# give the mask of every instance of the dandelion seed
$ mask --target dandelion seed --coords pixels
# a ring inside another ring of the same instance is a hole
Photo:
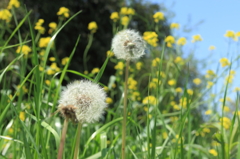
[[[135,60],[139,58],[144,55],[145,51],[146,45],[145,41],[144,41],[137,31],[136,31],[128,29],[121,31],[116,34],[112,41],[112,48],[115,55],[118,59],[133,60]]]
[[[66,89],[62,91],[59,103],[58,109],[65,118],[69,118],[70,119],[74,122],[87,123],[92,123],[97,121],[101,118],[105,108],[107,107],[106,100],[106,95],[103,89],[101,89],[99,85],[96,84],[89,81],[76,81],[68,85]]]

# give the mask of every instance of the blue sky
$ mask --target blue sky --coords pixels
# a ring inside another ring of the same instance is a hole
[[[180,29],[173,32],[174,36],[182,36],[187,38],[188,42],[186,46],[184,46],[184,54],[185,58],[193,49],[195,58],[200,60],[203,59],[208,59],[204,62],[207,62],[207,68],[200,68],[203,74],[208,69],[216,70],[219,65],[219,59],[225,57],[229,59],[233,59],[238,55],[240,55],[240,37],[238,43],[223,36],[227,30],[231,30],[235,32],[240,31],[240,0],[233,0],[229,1],[225,0],[151,0],[151,2],[157,3],[165,6],[166,10],[160,10],[164,13],[168,20],[169,24],[173,22],[180,24]],[[234,81],[234,87],[240,87],[239,77],[240,71],[240,67],[235,64],[233,67],[237,74]],[[191,43],[192,35],[195,35],[199,33],[204,40],[195,44]],[[208,49],[210,45],[214,45],[216,48],[216,50],[210,51]],[[183,32],[184,28],[192,29],[190,32]],[[222,81],[218,81],[218,87],[222,86]]]

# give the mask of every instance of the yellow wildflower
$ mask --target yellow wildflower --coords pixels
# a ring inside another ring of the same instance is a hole
[[[21,121],[25,121],[25,112],[21,111],[19,114],[19,117]]]
[[[174,79],[172,79],[168,81],[168,83],[170,86],[174,86],[176,84],[176,80]]]
[[[100,71],[99,68],[92,68],[94,69],[90,72],[93,74],[95,74],[99,72]]]
[[[210,133],[210,129],[208,128],[203,128],[202,132],[203,131],[205,133]]]
[[[132,8],[128,8],[127,10],[127,14],[130,15],[134,15],[135,14],[135,10]]]
[[[155,67],[159,65],[160,63],[160,58],[156,57],[156,58],[152,60],[152,66]]]
[[[117,63],[117,66],[116,64],[114,68],[118,70],[123,70],[124,66],[124,63],[120,61],[120,62]]]
[[[157,99],[153,96],[150,95],[150,96],[145,97],[142,102],[144,104],[150,104],[154,105],[157,104]]]
[[[172,47],[172,44],[176,43],[175,42],[175,38],[172,36],[170,35],[165,38],[165,42],[167,43],[167,47]]]
[[[184,97],[179,100],[179,105],[183,107],[184,108],[188,107],[186,106],[192,101],[186,97]]]
[[[168,136],[167,132],[163,132],[162,135],[163,139],[166,139]]]
[[[224,35],[224,36],[232,39],[236,41],[237,41],[237,38],[234,32],[235,31],[227,30],[225,34]]]
[[[215,50],[217,48],[215,46],[211,45],[210,47],[209,45],[209,50]]]
[[[55,22],[50,22],[52,23],[49,23],[49,28],[50,28],[48,32],[50,35],[55,29],[56,31],[57,25]]]
[[[183,57],[177,56],[174,61],[176,64],[180,64],[180,65],[184,64],[184,60],[181,58]]]
[[[212,110],[207,110],[206,112],[205,110],[205,115],[209,115],[212,114]]]
[[[45,28],[41,25],[44,23],[44,19],[39,19],[36,23],[34,29],[39,31],[39,33],[44,34],[45,32]]]
[[[111,13],[110,19],[112,19],[115,23],[119,18],[118,12],[115,12]]]
[[[62,66],[63,65],[66,65],[69,60],[69,57],[64,57],[61,61]]]
[[[1,10],[0,11],[0,19],[6,21],[7,23],[10,22],[12,15],[9,10],[5,9]]]
[[[193,95],[193,90],[191,89],[187,89],[187,93],[190,95]]]
[[[94,21],[93,21],[89,23],[88,26],[88,30],[92,31],[91,32],[91,33],[95,33],[98,28],[97,23]]]
[[[179,24],[177,23],[171,23],[170,26],[171,29],[179,29]]]
[[[141,62],[137,62],[136,64],[136,68],[137,70],[141,70],[141,69],[143,65],[143,63]]]
[[[120,14],[125,15],[129,14],[128,13],[128,8],[126,7],[122,7],[120,10]]]
[[[227,106],[223,106],[224,113],[225,112],[230,112],[230,108]]]
[[[157,45],[158,40],[158,36],[155,32],[147,31],[145,33],[144,31],[143,38],[148,44],[149,44],[154,47],[158,46]]]
[[[50,80],[45,80],[45,82],[48,86],[52,83],[51,82]]]
[[[131,77],[129,77],[128,80],[128,88],[132,90],[136,90],[137,88],[137,81],[135,80]]]
[[[178,93],[181,93],[182,92],[182,88],[180,87],[178,87],[174,90]]]
[[[50,61],[54,62],[56,59],[55,57],[50,57],[49,60]]]
[[[211,79],[216,77],[216,75],[214,71],[212,70],[207,70],[207,72],[205,76],[206,78]]]
[[[229,66],[230,64],[230,63],[227,58],[221,58],[220,61],[222,67]]]
[[[207,89],[211,88],[212,87],[214,83],[210,81],[208,81],[207,84]]]
[[[194,80],[193,78],[193,83],[197,85],[201,84],[201,79],[197,78],[195,78]]]
[[[182,37],[180,37],[177,42],[177,46],[178,45],[182,46],[186,44],[187,41],[186,38]]]
[[[216,150],[214,149],[210,149],[209,152],[211,154],[214,156],[218,156],[218,154]]]
[[[225,129],[229,129],[231,125],[231,120],[229,118],[225,117],[221,118],[220,119],[220,123],[218,124],[222,124]]]
[[[110,57],[114,56],[114,53],[113,52],[109,50],[109,52],[108,50],[106,54],[108,54],[106,55]]]
[[[21,46],[19,46],[16,51],[16,53],[23,53],[24,55],[28,55],[29,53],[30,51],[31,53],[31,48],[29,46],[25,45]]]
[[[123,16],[121,19],[121,23],[123,26],[127,26],[129,22],[129,17],[127,16]]]
[[[108,97],[106,99],[106,103],[110,104],[114,103],[113,102],[112,98]]]
[[[61,7],[57,13],[58,16],[62,16],[66,18],[70,17],[69,16],[69,9],[65,7]]]
[[[199,41],[202,41],[201,35],[197,34],[199,35],[193,35],[192,38],[192,43]]]
[[[39,46],[40,48],[47,47],[47,46],[50,41],[51,37],[46,37],[44,38],[40,38],[39,42]]]
[[[13,6],[17,8],[19,8],[20,4],[18,0],[10,0],[10,1],[7,8],[8,9],[10,10]]]
[[[240,87],[235,87],[234,90],[234,92],[239,92],[240,91]]]
[[[161,20],[164,20],[164,14],[161,12],[156,12],[153,16],[155,22],[157,23]]]

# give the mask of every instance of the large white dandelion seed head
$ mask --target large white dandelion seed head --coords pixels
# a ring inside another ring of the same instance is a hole
[[[92,123],[97,121],[100,119],[104,112],[104,110],[107,106],[106,101],[105,103],[106,98],[106,94],[105,92],[99,85],[86,80],[81,80],[83,81],[76,81],[67,85],[66,89],[63,90],[60,96],[59,104],[58,109],[65,118],[69,118],[71,120],[75,122],[86,123]]]
[[[116,57],[120,59],[131,60],[136,60],[140,58],[140,57],[144,55],[146,46],[146,42],[143,39],[138,32],[130,29],[126,29],[117,33],[112,40],[112,49]]]

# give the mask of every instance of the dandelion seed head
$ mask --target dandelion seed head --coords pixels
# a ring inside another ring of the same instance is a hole
[[[75,122],[88,123],[92,123],[97,121],[101,118],[105,108],[107,107],[106,100],[106,94],[102,88],[97,84],[93,83],[89,81],[84,80],[82,81],[76,81],[67,85],[66,89],[63,90],[60,97],[58,109],[64,117],[69,119]]]
[[[139,58],[144,55],[146,46],[146,43],[142,38],[138,32],[130,29],[126,29],[117,33],[114,37],[112,41],[112,48],[115,55],[118,59],[133,60],[135,60]]]

